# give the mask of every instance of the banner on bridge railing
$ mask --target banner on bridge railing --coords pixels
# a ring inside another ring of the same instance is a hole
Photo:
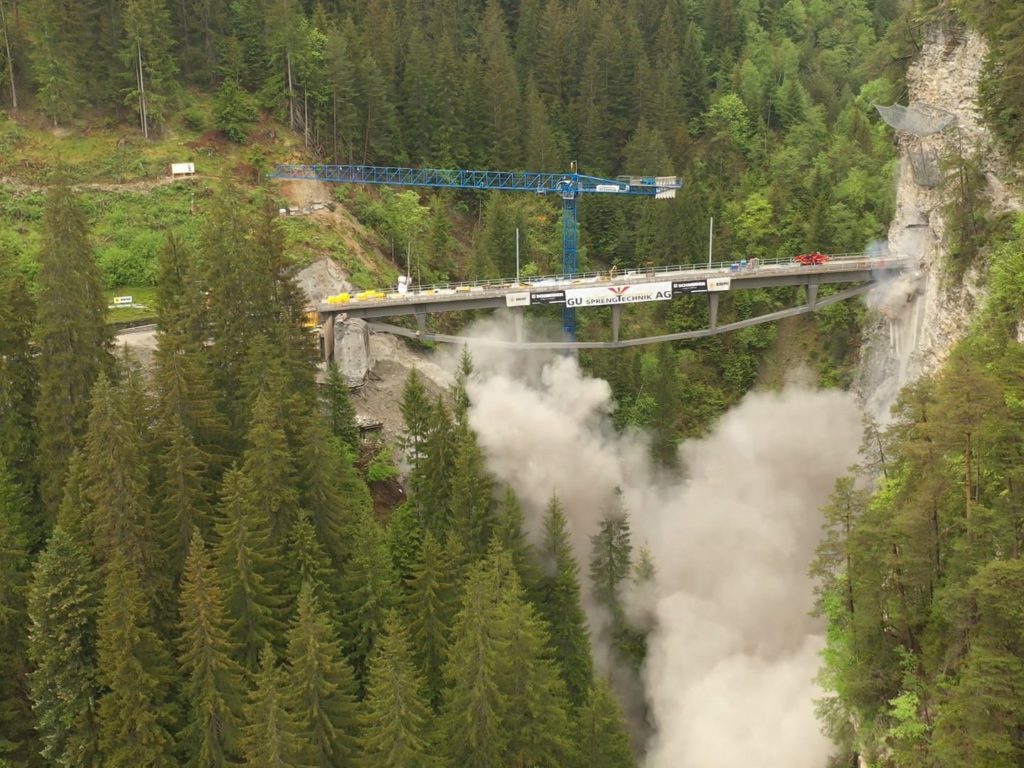
[[[510,293],[505,296],[507,307],[529,306],[531,302],[531,296],[529,292],[517,292],[515,293]]]
[[[673,297],[699,293],[706,293],[708,289],[707,280],[680,281],[673,281],[671,285]]]
[[[600,287],[569,289],[565,291],[565,302],[567,307],[580,307],[603,306],[647,302],[651,301],[670,300],[673,294],[671,281],[631,285],[616,285]]]
[[[566,291],[562,290],[552,291],[530,292],[530,303],[537,305],[549,305],[556,304],[560,305],[566,303]]]

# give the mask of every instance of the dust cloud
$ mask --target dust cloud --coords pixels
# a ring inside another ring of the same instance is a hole
[[[616,434],[609,417],[614,407],[608,383],[582,375],[573,357],[482,348],[471,349],[477,373],[467,388],[471,402],[469,416],[495,476],[512,487],[522,501],[530,529],[536,536],[547,500],[556,492],[565,508],[585,583],[591,536],[620,489],[629,513],[635,549],[646,544],[655,558],[656,580],[623,595],[636,622],[652,627],[643,684],[650,735],[646,747],[646,768],[823,768],[832,749],[812,711],[823,627],[809,615],[813,599],[807,569],[820,533],[820,510],[838,477],[855,460],[861,432],[860,413],[851,396],[793,385],[781,393],[752,393],[721,419],[710,435],[679,448],[686,477],[667,477],[650,465],[644,434]],[[589,607],[598,668],[608,672],[607,649],[601,641],[601,617]],[[490,324],[488,332],[504,334],[503,320]]]

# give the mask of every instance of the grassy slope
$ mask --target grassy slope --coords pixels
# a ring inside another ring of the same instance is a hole
[[[94,125],[83,121],[69,128],[54,129],[30,115],[20,115],[18,121],[0,116],[0,247],[15,252],[20,269],[33,276],[46,185],[57,173],[75,183],[88,214],[97,256],[107,280],[110,296],[131,295],[140,303],[152,306],[151,277],[146,271],[169,228],[189,242],[197,240],[204,203],[224,178],[255,190],[260,168],[267,169],[277,162],[302,160],[302,148],[287,130],[266,119],[255,125],[245,146],[225,142],[216,132],[197,130],[175,121],[161,138],[147,142],[132,126],[99,121]],[[362,288],[388,280],[394,270],[378,249],[375,235],[359,227],[343,209],[328,217],[289,217],[283,220],[288,255],[299,265],[327,255],[339,262]],[[168,173],[171,162],[195,162],[197,177],[172,180]],[[143,309],[111,310],[111,322],[142,319],[152,314]],[[279,208],[291,205],[280,186],[270,186]],[[202,114],[209,106],[199,99],[194,108]],[[126,270],[122,267],[126,261],[142,267]]]

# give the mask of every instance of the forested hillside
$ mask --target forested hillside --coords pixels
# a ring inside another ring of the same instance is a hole
[[[246,183],[277,160],[301,160],[499,169],[564,170],[575,160],[583,173],[678,173],[685,185],[674,202],[589,198],[581,207],[581,269],[697,262],[707,259],[709,220],[715,219],[714,260],[861,250],[884,235],[891,212],[892,138],[871,107],[900,97],[903,68],[916,47],[919,9],[888,0],[841,2],[693,0],[467,2],[299,2],[295,0],[78,2],[6,1],[7,87],[0,92],[10,108],[0,139],[8,150],[0,165],[11,178],[49,179],[57,152],[77,181],[163,172],[156,160],[195,160],[202,173],[233,176]],[[382,194],[339,188],[336,195],[396,253],[411,252],[416,282],[512,274],[518,227],[525,274],[558,272],[562,266],[559,201],[514,194]],[[760,362],[777,341],[773,325],[695,344],[698,355],[669,354],[685,376],[661,384],[680,405],[656,416],[651,399],[655,354],[636,350],[586,356],[585,365],[611,381],[620,402],[619,423],[666,429],[666,445],[701,429],[757,382]],[[136,231],[138,215],[116,217],[114,233],[107,220],[123,203],[86,193],[90,217],[105,236],[99,252],[107,286],[130,295],[154,281],[152,234]],[[848,384],[856,357],[860,312],[844,303],[801,325],[796,354],[807,358],[826,385]],[[31,272],[31,241],[38,233],[41,199],[17,195],[5,202],[12,226],[0,222],[0,235]],[[388,270],[363,270],[351,254],[289,221],[289,257],[300,259],[312,251],[341,259],[361,287],[383,287]],[[172,226],[187,240],[197,232],[188,211],[203,211],[211,188],[200,179],[196,195],[168,188],[149,228]],[[690,302],[631,313],[629,333],[653,328],[681,331],[704,326],[707,308]],[[748,292],[721,307],[721,323],[778,309],[793,302],[792,291]],[[66,138],[41,158],[40,115]],[[597,312],[581,318],[581,336],[596,336],[607,319]],[[225,141],[252,142],[251,150],[232,154]]]
[[[871,106],[901,98],[903,67],[915,51],[920,24],[950,9],[888,0],[405,0],[235,0],[0,0],[2,86],[0,224],[0,766],[356,766],[392,768],[635,766],[641,749],[593,656],[582,593],[608,618],[606,664],[636,672],[647,654],[645,634],[630,624],[622,593],[653,578],[658,565],[633,541],[624,508],[610,508],[586,551],[574,550],[562,502],[552,496],[531,547],[516,493],[495,483],[467,415],[473,360],[465,355],[454,387],[435,397],[414,373],[401,396],[406,501],[375,512],[369,486],[396,475],[387,450],[361,441],[346,388],[336,370],[317,388],[313,346],[293,272],[305,258],[338,250],[331,233],[278,215],[281,192],[260,176],[275,161],[293,160],[509,169],[680,174],[685,186],[675,202],[586,200],[580,217],[584,269],[704,261],[709,218],[716,219],[715,258],[732,259],[860,250],[884,235],[891,209],[893,142]],[[989,305],[944,372],[904,393],[891,428],[868,430],[863,468],[837,486],[815,572],[822,580],[819,609],[829,622],[821,713],[846,765],[857,754],[881,766],[1014,766],[1024,761],[1024,622],[1021,617],[1021,341],[1024,235],[1021,226],[971,252],[992,264]],[[530,274],[559,270],[558,202],[530,197],[342,191],[335,196],[396,253],[415,251],[421,281],[511,273],[516,227]],[[582,364],[612,385],[615,426],[649,428],[654,458],[672,471],[681,439],[702,433],[757,382],[762,361],[779,341],[771,325],[686,346],[583,356]],[[824,385],[844,385],[855,362],[862,309],[840,303],[794,330]],[[114,347],[105,309],[110,289],[150,290],[160,330],[153,369],[144,372]],[[1011,151],[1019,129],[1014,47],[994,45],[982,105]],[[678,332],[704,323],[704,307],[681,303],[631,313],[633,325]],[[214,171],[190,186],[145,187],[167,159],[200,159]],[[792,300],[792,291],[746,291],[722,306],[722,319],[764,313]],[[967,17],[996,37],[1013,27],[1015,4],[962,2]],[[142,184],[128,194],[67,183]],[[366,271],[359,280],[390,280],[392,265]]]
[[[303,300],[290,277],[274,215],[249,216],[230,187],[220,194],[193,251],[170,234],[158,254],[159,345],[151,378],[112,353],[83,212],[66,185],[48,193],[38,279],[38,321],[33,334],[32,299],[21,276],[3,264],[3,461],[0,465],[0,506],[3,756],[4,765],[261,765],[296,766],[631,765],[632,757],[624,723],[605,683],[592,673],[588,635],[580,603],[580,578],[558,502],[551,500],[542,554],[526,545],[516,497],[495,487],[465,416],[464,376],[446,401],[428,397],[418,377],[409,378],[401,404],[412,466],[408,501],[382,521],[375,518],[366,481],[355,466],[359,440],[346,387],[335,370],[321,392],[314,387],[311,337],[302,324]],[[614,605],[616,583],[632,576],[627,522],[616,518],[595,542],[591,577]],[[387,473],[386,458],[366,470],[371,480]]]

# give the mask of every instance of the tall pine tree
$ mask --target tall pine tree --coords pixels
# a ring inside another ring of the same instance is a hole
[[[363,706],[362,718],[364,753],[363,764],[368,768],[428,768],[439,765],[433,757],[432,729],[432,714],[423,693],[424,682],[414,663],[409,637],[397,613],[392,612],[387,619],[378,647],[369,664],[367,693]]]
[[[37,731],[42,742],[41,754],[50,764],[70,768],[98,768],[103,764],[100,757],[96,704],[100,694],[96,650],[96,627],[100,592],[94,567],[87,553],[59,525],[53,530],[47,545],[34,564],[28,599],[28,652],[34,668],[29,678]]]
[[[354,677],[327,615],[320,609],[312,585],[307,582],[299,592],[295,617],[288,632],[287,667],[287,697],[291,707],[299,719],[300,752],[302,763],[320,768],[353,764],[358,753],[357,722]]]
[[[38,313],[36,339],[38,351],[39,399],[36,408],[39,436],[38,468],[42,498],[51,521],[56,513],[70,456],[85,431],[92,385],[101,372],[110,369],[110,332],[104,322],[106,307],[100,274],[94,258],[84,211],[70,188],[63,183],[49,189],[43,216],[42,244],[38,256]]]
[[[537,604],[541,617],[547,621],[554,658],[558,665],[571,702],[577,706],[584,702],[592,680],[592,668],[587,624],[580,600],[579,568],[572,553],[565,516],[557,497],[553,495],[546,512],[544,522],[544,539],[541,556],[549,572],[541,579]]]
[[[217,768],[235,764],[234,758],[239,752],[241,708],[245,691],[244,672],[234,657],[236,648],[230,639],[229,622],[217,573],[200,531],[194,528],[182,578],[179,602],[181,625],[179,663],[185,678],[182,693],[186,723],[181,739],[188,766],[196,768]]]
[[[99,742],[104,765],[113,768],[136,768],[143,765],[159,768],[176,766],[175,743],[172,733],[176,718],[170,688],[173,677],[171,658],[161,638],[152,625],[146,597],[136,565],[116,550],[107,566],[103,600],[99,612],[97,645],[99,678],[106,690],[98,705]]]

